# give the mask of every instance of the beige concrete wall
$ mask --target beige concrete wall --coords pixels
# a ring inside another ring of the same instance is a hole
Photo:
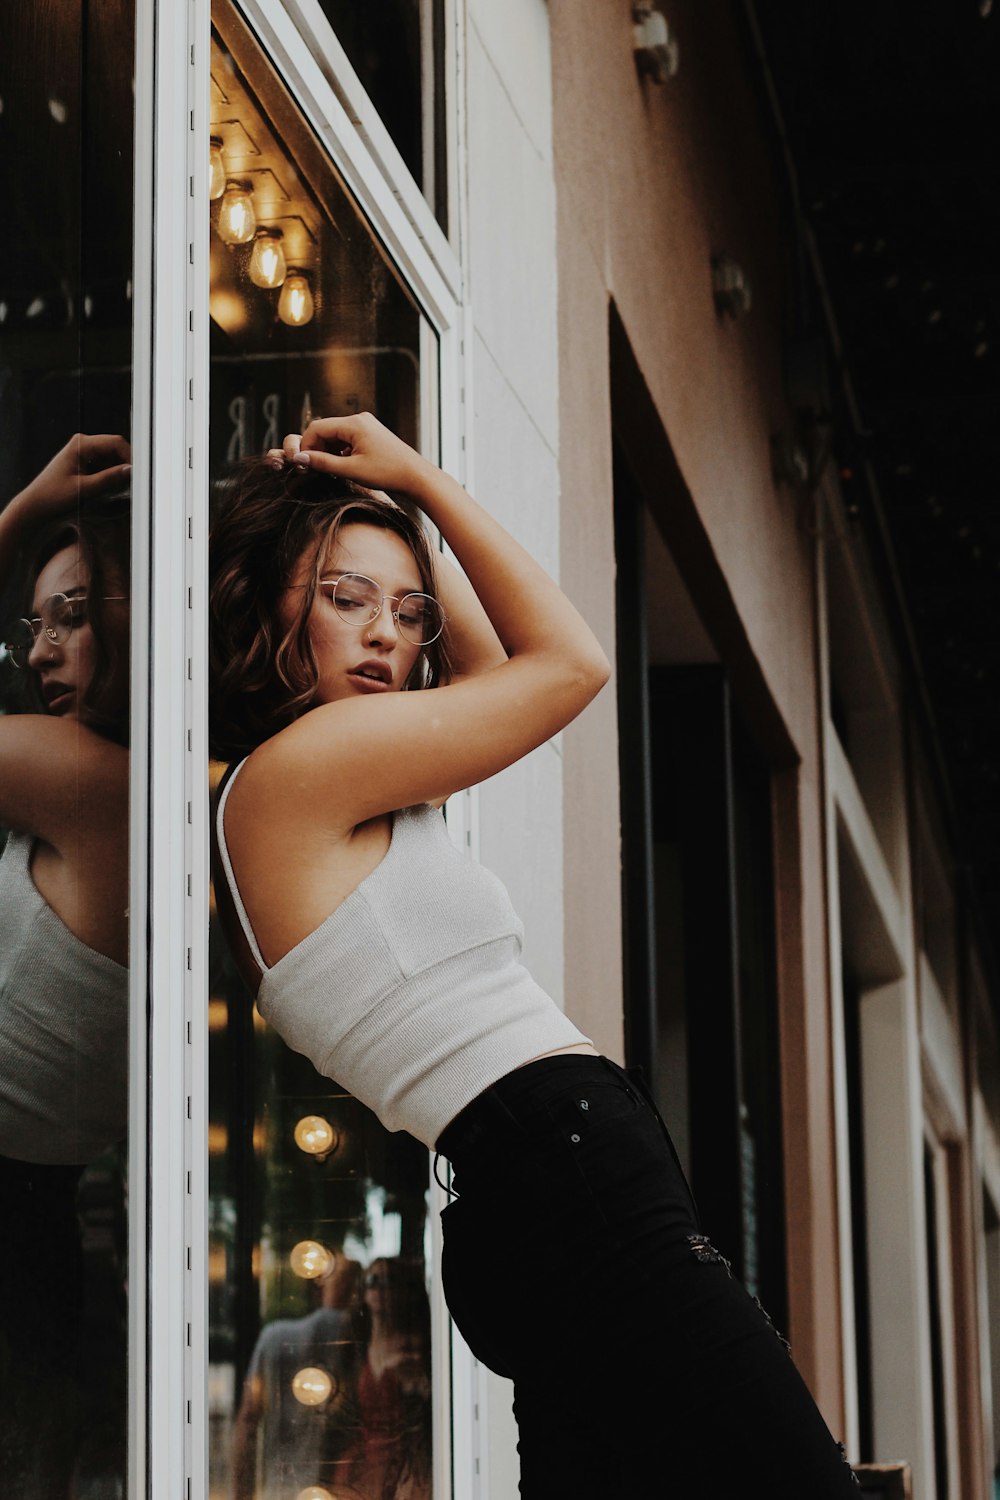
[[[812,542],[794,495],[771,482],[769,435],[787,425],[780,366],[784,286],[778,198],[769,153],[729,5],[720,0],[673,0],[665,9],[681,45],[680,75],[660,88],[638,79],[633,56],[631,6],[624,0],[581,6],[574,0],[550,0],[559,285],[561,561],[563,583],[587,611],[613,660],[614,627],[609,310],[611,303],[680,475],[691,548],[677,563],[723,659],[734,665],[734,690],[747,717],[781,769],[775,796],[782,1042],[784,1051],[791,1330],[796,1357],[835,1432],[843,1426],[827,970],[821,765],[819,739]],[[616,715],[611,690],[564,737],[565,996],[567,1009],[605,1047],[620,1054],[622,1033]],[[749,273],[755,299],[750,315],[736,323],[717,316],[711,292],[710,256],[723,249]]]

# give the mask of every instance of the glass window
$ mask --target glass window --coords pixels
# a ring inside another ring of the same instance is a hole
[[[319,0],[323,10],[406,165],[447,233],[447,190],[445,160],[444,0],[356,0]]]
[[[268,1500],[431,1495],[432,1353],[430,1349],[429,1153],[406,1135],[387,1133],[369,1111],[286,1046],[261,1018],[213,922],[209,1003],[210,1119],[209,1375],[210,1494]],[[258,454],[315,416],[371,409],[412,444],[433,446],[420,380],[437,347],[420,313],[261,49],[232,6],[218,2],[213,10],[211,149],[217,169],[211,224],[211,465],[216,481],[240,458]],[[217,786],[226,768],[216,762],[210,771]]]
[[[0,276],[0,630],[0,1217],[0,1372],[0,1468],[5,1496],[123,1495],[125,1483],[127,1362],[128,862],[131,319],[134,13],[130,0],[67,0],[57,6],[3,7],[0,34],[3,175],[8,224]]]

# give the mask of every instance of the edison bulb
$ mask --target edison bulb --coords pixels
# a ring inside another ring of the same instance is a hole
[[[309,1485],[298,1493],[296,1500],[337,1500],[337,1497],[329,1490],[323,1486],[319,1485]]]
[[[308,1154],[323,1156],[332,1151],[337,1139],[334,1129],[325,1118],[315,1115],[307,1115],[297,1122],[294,1132],[294,1139],[299,1148]]]
[[[286,278],[286,262],[281,240],[281,231],[276,229],[260,228],[256,232],[249,265],[250,280],[259,287],[267,289],[281,286]]]
[[[309,322],[314,314],[314,301],[308,277],[302,271],[289,271],[284,281],[278,303],[278,316],[288,326],[300,326]]]
[[[314,1240],[305,1240],[296,1244],[291,1251],[289,1258],[292,1270],[298,1275],[306,1279],[316,1279],[328,1273],[334,1264],[335,1256],[327,1247]]]
[[[226,177],[222,151],[222,139],[217,136],[212,136],[210,144],[209,197],[213,201],[222,197],[226,187]]]
[[[220,236],[228,245],[246,244],[255,236],[256,220],[249,183],[231,180],[227,184],[220,204],[219,225]]]
[[[334,1388],[333,1380],[327,1371],[318,1367],[305,1367],[296,1372],[291,1381],[293,1395],[302,1404],[308,1407],[314,1407],[323,1404],[330,1396]]]

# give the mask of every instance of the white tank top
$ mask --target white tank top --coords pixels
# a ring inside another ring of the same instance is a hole
[[[67,928],[35,888],[30,869],[34,837],[11,832],[0,865],[0,1155],[40,1164],[86,1164],[126,1136],[128,1111],[128,969],[88,946]]]
[[[325,921],[271,967],[264,963],[239,892],[225,840],[223,814],[239,766],[220,796],[217,814],[218,849],[237,915],[262,978],[257,1000],[259,1012],[289,1045],[374,1111],[387,1130],[406,1130],[432,1149],[448,1123],[487,1087],[537,1055],[588,1041],[520,964],[523,930],[501,880],[452,845],[441,813],[428,803],[394,813],[389,850],[381,862]]]

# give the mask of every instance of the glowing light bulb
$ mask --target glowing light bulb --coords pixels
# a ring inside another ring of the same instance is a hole
[[[296,1244],[291,1251],[289,1258],[291,1267],[296,1274],[306,1279],[316,1279],[328,1273],[334,1265],[335,1255],[327,1247],[314,1240],[305,1240]]]
[[[314,301],[308,277],[303,271],[293,270],[288,272],[283,284],[278,303],[278,317],[288,326],[302,326],[312,319],[314,311]]]
[[[222,152],[222,141],[220,137],[212,136],[210,144],[209,197],[213,201],[222,197],[226,187],[226,175]]]
[[[310,1485],[300,1491],[295,1500],[337,1500],[337,1498],[333,1493],[323,1486],[319,1485]]]
[[[228,244],[232,245],[248,243],[254,236],[256,228],[256,218],[252,201],[250,186],[246,181],[229,180],[221,200],[218,225],[220,237]]]
[[[305,1367],[296,1372],[291,1382],[293,1395],[302,1404],[309,1407],[315,1407],[324,1403],[334,1391],[334,1382],[328,1372],[318,1367]]]
[[[275,288],[281,286],[285,280],[287,271],[285,256],[281,242],[282,237],[280,229],[260,228],[256,233],[249,265],[250,280],[260,288]]]
[[[299,1148],[308,1154],[319,1156],[325,1156],[333,1150],[337,1142],[336,1132],[327,1120],[317,1115],[307,1115],[297,1122],[294,1132],[294,1139]]]

